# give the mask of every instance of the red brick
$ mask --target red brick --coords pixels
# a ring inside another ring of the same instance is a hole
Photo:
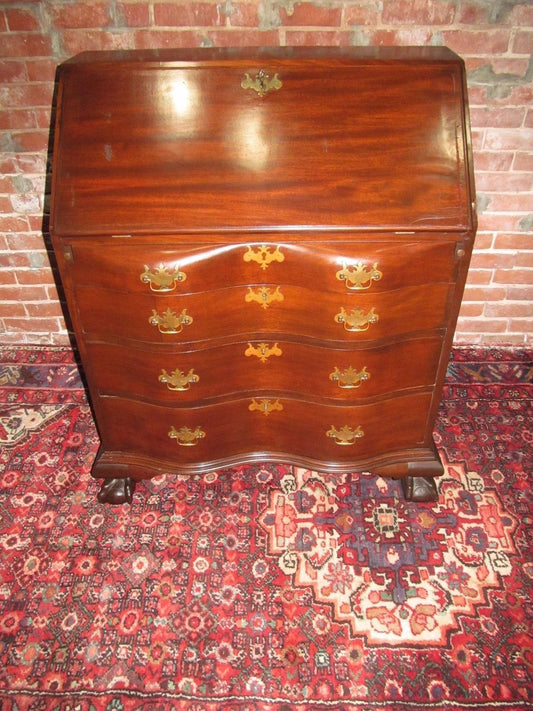
[[[462,317],[460,325],[461,331],[465,332],[480,333],[495,333],[502,334],[506,332],[507,328],[507,319],[488,319],[484,317],[476,319]]]
[[[526,111],[525,107],[498,107],[487,108],[470,108],[470,115],[472,124],[477,127],[496,127],[517,128],[523,125]]]
[[[36,319],[28,317],[26,318],[4,318],[4,326],[8,332],[37,333],[53,333],[59,330],[59,319],[55,318],[48,318]]]
[[[222,30],[208,30],[203,37],[207,37],[215,46],[227,47],[248,46],[270,46],[278,44],[279,35],[277,31],[262,31],[250,29],[242,29],[237,28],[233,29]]]
[[[490,285],[492,278],[492,269],[479,269],[471,268],[468,273],[468,277],[467,282],[470,285]]]
[[[498,172],[490,172],[476,171],[476,187],[478,191],[495,192],[522,192],[533,191],[533,172],[516,173],[508,172],[504,175]]]
[[[494,283],[505,284],[515,284],[533,285],[533,269],[513,269],[509,270],[503,269],[496,269],[493,278]]]
[[[25,62],[21,61],[16,61],[0,60],[0,83],[3,84],[9,82],[23,82],[28,80]]]
[[[18,250],[39,251],[43,250],[44,246],[42,235],[36,234],[12,233],[7,236],[7,244],[10,250],[14,251]]]
[[[106,30],[94,30],[66,29],[61,32],[62,44],[67,55],[73,55],[83,51],[96,50],[108,50],[135,49],[135,39],[133,33],[119,32],[114,32]]]
[[[513,165],[513,169],[517,171],[529,171],[533,172],[533,153],[524,153],[518,152],[515,157]]]
[[[503,268],[512,268],[515,263],[515,256],[509,253],[495,252],[491,251],[489,252],[476,252],[472,255],[471,264],[471,269],[494,269],[498,267]]]
[[[429,25],[452,24],[455,18],[456,3],[440,0],[440,2],[429,2],[426,0],[397,0],[394,2],[384,2],[383,7],[382,20],[384,24],[402,24]]]
[[[466,286],[464,294],[464,302],[480,302],[484,303],[490,301],[499,301],[505,299],[507,295],[506,287],[487,287],[483,288],[479,287]]]
[[[17,284],[16,280],[16,276],[13,270],[4,269],[0,269],[0,287],[15,285]],[[0,288],[0,303],[4,292],[6,292],[6,289]]]
[[[352,34],[350,31],[338,30],[326,30],[306,31],[286,30],[286,44],[289,46],[342,46],[346,47],[351,45]]]
[[[227,16],[230,26],[235,27],[257,27],[259,23],[258,12],[258,5],[253,3],[239,2],[231,2]],[[220,8],[222,13],[226,15],[225,6],[222,4]]]
[[[63,312],[59,303],[46,301],[35,303],[26,303],[26,314],[32,318],[62,318]]]
[[[499,195],[492,195],[491,198],[490,211],[499,212],[533,212],[533,193],[514,194],[512,193],[504,193]]]
[[[521,319],[517,318],[511,318],[509,323],[508,330],[512,332],[523,334],[533,334],[533,318],[525,318]]]
[[[348,25],[379,25],[381,20],[382,3],[378,0],[362,0],[361,2],[353,3],[345,3],[345,9],[344,22]]]
[[[16,232],[25,233],[28,229],[28,221],[26,216],[18,215],[0,215],[0,232],[11,233],[18,233]]]
[[[485,139],[485,147],[489,150],[530,150],[533,145],[533,129],[527,128],[521,128],[519,129],[487,129]]]
[[[519,251],[516,256],[515,263],[516,267],[521,268],[530,268],[532,271],[531,279],[533,284],[533,244],[530,243],[529,250],[524,249]],[[533,312],[533,306],[532,308],[532,314]]]
[[[15,128],[23,129],[36,128],[36,119],[34,111],[27,109],[21,110],[12,110],[0,111],[0,130],[12,129]]]
[[[21,172],[26,174],[30,174],[34,173],[43,174],[46,172],[46,157],[41,153],[34,154],[28,153],[21,153],[16,156],[14,172]]]
[[[40,29],[39,22],[33,11],[33,8],[6,8],[5,13],[8,27],[10,31],[35,31]]]
[[[521,301],[514,302],[512,301],[502,301],[495,303],[487,303],[485,306],[485,316],[492,318],[524,318],[531,317],[532,312],[531,305]]]
[[[21,150],[31,152],[45,151],[48,149],[49,135],[47,130],[36,130],[32,131],[28,130],[17,130],[12,132],[12,136],[14,141]]]
[[[42,289],[43,287],[55,283],[52,273],[49,268],[44,268],[40,269],[27,269],[19,271],[17,275],[17,279],[21,285],[40,285]]]
[[[512,45],[512,52],[519,54],[533,54],[533,31],[523,31],[515,33],[514,39]]]
[[[44,83],[26,84],[9,84],[0,88],[0,97],[3,105],[10,108],[34,108],[37,106],[50,106],[53,98],[53,84]]]
[[[26,61],[26,66],[29,80],[32,82],[49,82],[54,80],[57,64],[53,59],[36,59],[28,58]]]
[[[124,18],[125,22],[128,27],[148,27],[150,20],[150,14],[149,16],[150,9],[148,3],[119,3],[117,6],[117,12],[121,14]]]
[[[0,301],[20,301],[22,302],[43,300],[46,296],[46,292],[43,286],[21,286],[17,284],[11,286],[11,282],[4,282],[8,285],[0,287]],[[4,270],[0,270],[0,282],[4,272]]]
[[[188,28],[202,26],[210,27],[225,24],[216,4],[198,3],[193,3],[173,4],[154,4],[154,21],[156,26],[163,26]]]
[[[529,67],[529,58],[491,57],[491,65],[495,74],[511,74],[521,78],[525,78]]]
[[[463,318],[471,318],[483,316],[484,305],[482,302],[476,303],[471,303],[465,300],[464,299],[460,309],[460,316]]]
[[[521,233],[517,234],[498,234],[495,239],[494,245],[495,249],[524,250],[529,250],[533,249],[533,238],[530,234]]]
[[[506,232],[519,231],[519,222],[522,216],[507,214],[501,215],[487,212],[478,215],[478,228],[483,231],[493,231],[497,232],[502,231]]]
[[[523,300],[527,302],[531,305],[533,302],[533,285],[530,286],[526,284],[515,285],[511,283],[511,284],[507,286],[507,297],[511,300]]]
[[[139,30],[134,33],[135,48],[142,49],[174,48],[191,47],[197,47],[201,46],[203,36],[200,32],[193,30]]]
[[[0,301],[0,318],[23,318],[26,316],[26,312],[23,303],[16,301]]]
[[[495,171],[506,172],[510,170],[512,165],[515,154],[511,151],[507,152],[500,151],[496,152],[492,152],[487,150],[483,150],[475,153],[474,158],[474,165],[476,169],[476,175],[478,171]]]
[[[310,26],[329,27],[333,28],[340,26],[342,10],[341,7],[329,7],[316,5],[309,3],[302,2],[288,5],[287,7],[280,7],[279,15],[283,25],[298,26],[306,27]]]
[[[38,57],[36,56],[48,57],[52,55],[51,41],[50,37],[35,33],[14,33],[12,34],[3,34],[1,39],[2,47],[2,52],[5,57]]]
[[[462,55],[495,55],[504,53],[508,51],[511,36],[509,30],[499,28],[492,30],[485,29],[481,31],[449,30],[442,30],[442,35],[445,45]]]
[[[80,28],[100,28],[108,26],[110,22],[110,18],[107,5],[103,3],[95,3],[77,2],[72,4],[58,4],[54,3],[50,9],[53,26],[57,28],[71,29]]]

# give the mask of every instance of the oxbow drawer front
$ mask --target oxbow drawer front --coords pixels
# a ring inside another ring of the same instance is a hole
[[[234,464],[252,452],[260,453],[268,461],[268,451],[284,458],[290,453],[303,461],[307,456],[318,468],[331,467],[335,461],[346,464],[355,458],[363,460],[379,454],[385,444],[387,451],[396,452],[409,445],[423,445],[427,410],[431,395],[426,393],[408,395],[382,401],[379,410],[371,404],[348,407],[317,405],[310,407],[309,403],[282,397],[252,397],[191,409],[166,408],[111,397],[101,398],[103,423],[118,431],[108,446],[119,453],[132,452],[171,461],[179,457],[182,471],[197,472],[203,469],[204,462],[222,459],[226,466]],[[146,432],[146,437],[139,437],[140,428]]]
[[[116,239],[121,246],[72,245],[68,254],[72,279],[76,284],[86,286],[94,285],[119,292],[186,295],[229,286],[255,284],[273,284],[308,287],[336,293],[390,290],[436,282],[453,282],[456,269],[455,241],[433,242],[428,235],[426,241],[366,242],[322,244],[318,243],[263,243],[195,246],[129,245],[129,238]]]
[[[434,480],[443,470],[432,436],[476,227],[465,73],[462,61],[446,48],[411,48],[221,49],[86,53],[64,63],[58,70],[58,101],[53,158],[50,233],[102,443],[91,472],[104,480],[98,499],[115,504],[131,501],[135,481],[169,471],[196,474],[243,463],[282,462],[338,473],[363,470],[403,479],[406,495],[415,500],[431,500],[438,494]]]
[[[181,349],[148,351],[144,349],[90,342],[87,347],[91,361],[107,364],[95,373],[95,384],[101,394],[117,395],[165,404],[180,405],[220,400],[238,393],[272,392],[306,397],[312,401],[328,400],[346,402],[375,398],[410,389],[433,387],[436,377],[442,341],[439,337],[415,339],[363,350],[338,349],[281,340],[268,342],[253,340],[206,347],[197,350]]]

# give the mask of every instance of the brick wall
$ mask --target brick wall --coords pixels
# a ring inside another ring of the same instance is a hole
[[[530,0],[381,0],[296,2],[292,0],[206,0],[194,3],[139,0],[45,0],[38,2],[19,0],[0,4],[0,343],[64,343],[68,342],[54,280],[41,230],[43,212],[46,208],[46,157],[55,65],[82,50],[202,46],[275,45],[447,45],[464,57],[467,63],[479,208],[479,232],[455,342],[460,343],[531,343],[533,328],[533,6]]]

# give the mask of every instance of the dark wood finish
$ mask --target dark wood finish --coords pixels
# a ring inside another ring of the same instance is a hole
[[[112,504],[130,501],[135,481],[165,471],[196,473],[246,462],[281,461],[332,472],[363,470],[402,479],[409,500],[430,500],[435,494],[434,477],[442,472],[432,433],[473,242],[476,223],[464,66],[458,57],[444,48],[280,49],[86,53],[63,64],[58,71],[58,103],[52,186],[51,234],[102,442],[92,473],[105,480],[98,499]],[[247,73],[254,80],[260,71],[282,83],[264,95],[241,85]],[[359,330],[346,329],[351,313]],[[185,385],[167,381],[189,375]]]

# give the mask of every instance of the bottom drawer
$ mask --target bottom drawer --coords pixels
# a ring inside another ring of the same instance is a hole
[[[115,397],[100,397],[97,402],[98,424],[104,449],[153,459],[174,468],[196,466],[201,470],[259,458],[264,453],[275,459],[290,461],[296,458],[307,461],[316,468],[335,468],[335,464],[357,463],[384,454],[427,444],[431,436],[426,425],[432,394],[427,392],[387,399],[374,404],[351,407],[314,405],[303,401],[262,397],[238,399],[205,407],[186,409],[173,409]]]

